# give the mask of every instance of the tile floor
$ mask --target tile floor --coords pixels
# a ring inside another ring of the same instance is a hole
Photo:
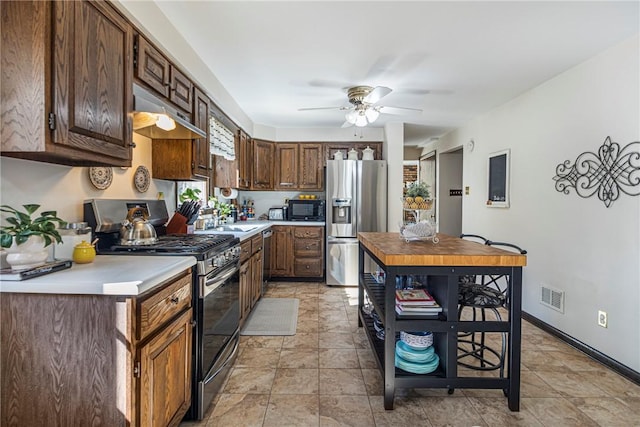
[[[241,337],[240,353],[222,390],[202,422],[183,422],[180,427],[292,426],[501,426],[640,426],[640,387],[564,343],[527,322],[523,322],[523,336],[521,402],[521,412],[509,412],[503,391],[459,389],[452,396],[442,389],[396,389],[395,410],[385,411],[383,404],[383,380],[364,332],[357,327],[357,288],[334,288],[318,283],[276,282],[269,285],[265,297],[299,298],[300,302],[296,336],[281,337]]]

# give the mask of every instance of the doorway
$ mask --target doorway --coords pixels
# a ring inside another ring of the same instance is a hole
[[[437,180],[436,165],[436,151],[434,150],[420,157],[419,162],[419,174],[420,180],[428,185],[431,193],[431,197],[437,199],[437,188],[436,184]],[[432,214],[432,218],[437,224],[437,209],[433,209]]]
[[[442,233],[454,236],[459,236],[462,232],[462,210],[463,152],[462,148],[457,148],[459,149],[439,154],[439,168],[437,193],[438,211],[438,230]]]

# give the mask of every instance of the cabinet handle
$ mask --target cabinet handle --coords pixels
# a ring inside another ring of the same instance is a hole
[[[306,265],[306,269],[310,269],[310,266],[308,265]]]
[[[179,300],[179,298],[180,297],[175,296],[171,297],[170,301],[174,304],[178,304]]]
[[[133,148],[136,148],[136,144],[132,142],[133,143],[129,143],[129,146]]]
[[[308,246],[306,246],[305,249],[308,250],[311,248]]]

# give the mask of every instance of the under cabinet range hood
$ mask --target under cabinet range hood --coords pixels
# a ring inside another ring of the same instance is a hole
[[[141,86],[134,84],[133,90],[134,98],[133,132],[147,137],[153,139],[190,139],[205,138],[206,134],[188,121],[187,117],[176,108],[165,102]]]

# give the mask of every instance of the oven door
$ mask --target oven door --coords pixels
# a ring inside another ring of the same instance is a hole
[[[238,263],[234,263],[223,270],[208,276],[200,276],[200,299],[201,309],[198,328],[199,375],[197,391],[198,419],[202,418],[212,400],[218,392],[237,354],[239,335],[240,307],[239,298],[239,284]]]

